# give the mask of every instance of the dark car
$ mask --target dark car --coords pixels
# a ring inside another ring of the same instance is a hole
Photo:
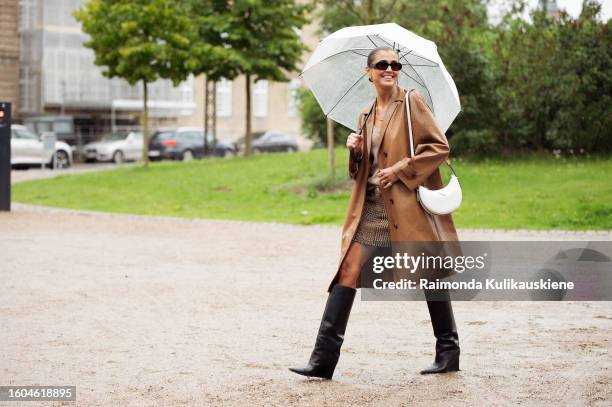
[[[155,132],[150,138],[148,148],[149,152],[148,155],[151,160],[171,159],[178,160],[191,160],[195,158],[202,158],[204,155],[204,149],[203,130],[200,128],[183,127],[175,129],[163,129]],[[219,140],[215,143],[214,137],[210,134],[207,139],[208,148],[213,155],[223,157],[227,155],[234,155],[237,151],[233,144]]]
[[[294,152],[298,150],[298,145],[295,137],[278,131],[268,131],[252,142],[252,148],[254,152]]]

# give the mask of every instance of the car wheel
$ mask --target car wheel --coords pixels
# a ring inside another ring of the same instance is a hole
[[[123,152],[119,150],[113,154],[113,162],[116,164],[123,164],[125,161],[125,157]]]
[[[292,153],[297,151],[297,149],[296,148],[292,146],[288,146],[286,149],[286,152]]]
[[[182,157],[182,161],[191,161],[194,159],[194,155],[192,151],[191,150],[187,150],[183,152]]]
[[[52,168],[60,169],[64,169],[70,167],[70,160],[67,152],[63,150],[57,150],[54,155],[52,161]]]

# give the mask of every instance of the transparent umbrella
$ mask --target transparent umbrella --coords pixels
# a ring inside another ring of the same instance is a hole
[[[406,89],[416,88],[431,108],[440,128],[444,131],[448,129],[460,111],[460,103],[456,86],[438,54],[435,43],[419,36],[394,23],[348,27],[337,31],[321,40],[300,75],[311,90],[326,116],[354,131],[359,113],[373,101],[376,95],[374,87],[368,80],[365,69],[368,54],[373,49],[380,46],[392,47],[397,50],[403,67],[398,76],[399,86]]]

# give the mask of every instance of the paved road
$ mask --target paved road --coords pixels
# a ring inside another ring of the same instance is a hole
[[[78,406],[287,405],[375,405],[608,405],[612,399],[611,362],[612,303],[608,302],[521,303],[517,302],[458,302],[454,303],[462,348],[462,372],[421,377],[417,371],[433,360],[433,338],[425,304],[417,302],[356,302],[346,336],[342,356],[333,381],[306,380],[287,371],[287,367],[307,362],[326,297],[325,289],[337,262],[340,229],[335,227],[164,218],[51,209],[15,204],[12,213],[0,213],[0,319],[3,328],[0,337],[0,375],[3,384],[56,384],[77,385]],[[459,230],[462,240],[565,239],[612,239],[611,233],[548,233]]]

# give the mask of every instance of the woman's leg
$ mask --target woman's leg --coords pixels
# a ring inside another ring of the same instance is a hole
[[[364,247],[359,243],[354,241],[350,245],[339,272],[338,284],[349,287],[356,288],[360,277],[361,264]]]
[[[356,288],[359,276],[362,246],[358,243],[352,243],[339,270],[338,282],[331,288],[324,311],[312,354],[306,366],[299,368],[290,368],[290,371],[306,376],[331,379],[338,361],[348,320],[356,292]]]

